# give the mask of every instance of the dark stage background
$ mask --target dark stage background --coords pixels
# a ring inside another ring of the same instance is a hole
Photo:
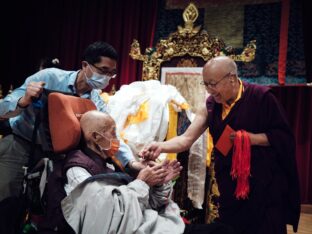
[[[23,1],[11,0],[2,6],[1,21],[1,76],[0,81],[5,95],[11,85],[15,87],[21,85],[28,76],[37,71],[40,58],[47,56],[60,58],[62,68],[70,70],[79,69],[83,51],[87,45],[97,40],[104,40],[113,45],[120,55],[118,63],[118,79],[114,80],[117,89],[123,84],[127,84],[141,79],[142,62],[134,61],[129,57],[130,46],[134,38],[139,40],[143,54],[145,48],[153,46],[160,37],[167,37],[169,33],[176,30],[177,25],[183,25],[181,14],[184,8],[170,9],[165,4],[172,3],[182,3],[186,4],[190,1],[166,0],[168,1],[146,0],[36,0]],[[312,203],[312,137],[312,88],[301,84],[297,86],[273,86],[274,91],[286,110],[288,117],[297,139],[297,157],[300,179],[302,203]],[[271,5],[251,6],[245,6],[249,10],[245,15],[249,20],[244,25],[244,43],[257,36],[258,54],[251,69],[256,68],[255,73],[248,73],[250,68],[242,67],[242,75],[248,78],[254,78],[266,76],[276,80],[276,61],[278,54],[278,37],[277,33],[281,11],[281,2],[275,1]],[[308,31],[312,16],[312,10],[307,1],[299,0],[291,0],[290,23],[288,36],[289,40],[288,57],[295,59],[287,62],[287,75],[304,76],[307,82],[312,82],[312,48],[311,44],[312,38]],[[267,29],[254,30],[253,25],[266,25]],[[200,15],[198,24],[204,23],[204,17]],[[223,2],[212,0],[202,1],[198,0],[200,4],[204,2]],[[297,61],[299,65],[295,68],[293,63]],[[200,14],[205,13],[204,9],[200,8]],[[271,26],[276,28],[273,32]],[[249,35],[246,30],[251,30]],[[266,18],[261,17],[265,14]]]

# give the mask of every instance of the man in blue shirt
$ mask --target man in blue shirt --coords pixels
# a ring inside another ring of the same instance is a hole
[[[105,88],[109,84],[109,80],[116,77],[117,53],[112,46],[104,42],[99,41],[89,45],[85,51],[81,70],[75,71],[66,71],[55,68],[50,68],[42,70],[34,74],[27,78],[24,84],[5,97],[0,103],[0,118],[10,118],[10,124],[13,133],[0,140],[0,201],[9,196],[15,196],[20,193],[23,176],[23,166],[28,163],[35,118],[35,112],[32,103],[33,99],[39,97],[43,90],[43,88],[48,89],[75,94],[83,98],[91,99],[94,103],[99,111],[106,112],[106,105],[100,97],[100,90]],[[126,144],[122,142],[117,157],[124,166],[133,164],[134,157],[130,149]],[[41,141],[38,135],[35,144],[40,145]],[[40,147],[36,147],[35,154],[40,154]]]

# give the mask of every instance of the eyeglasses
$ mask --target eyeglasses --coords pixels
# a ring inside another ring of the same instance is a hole
[[[109,76],[111,78],[116,78],[117,74],[116,70],[110,71],[105,68],[95,66],[94,64],[90,64],[97,69],[97,70],[101,72],[98,73],[102,75],[106,75]]]
[[[232,72],[229,72],[216,82],[214,83],[210,83],[212,82],[206,83],[205,81],[201,81],[200,84],[205,86],[206,88],[215,89],[220,82],[224,79],[230,76],[230,75],[234,75],[233,74]]]

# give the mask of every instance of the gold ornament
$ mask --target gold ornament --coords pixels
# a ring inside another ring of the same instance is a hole
[[[144,55],[141,54],[140,45],[136,38],[131,45],[131,49],[129,54],[133,59],[143,61],[143,69],[142,80],[154,79],[158,81],[160,72],[161,64],[166,61],[168,61],[175,57],[182,57],[186,55],[193,57],[197,57],[202,58],[205,62],[212,58],[221,55],[225,55],[230,57],[236,61],[250,62],[254,59],[256,50],[256,41],[254,40],[248,44],[240,55],[236,55],[230,47],[226,47],[225,43],[220,39],[210,37],[205,30],[200,30],[201,26],[194,27],[194,23],[198,17],[198,10],[194,4],[190,3],[183,12],[183,19],[185,23],[184,27],[178,25],[178,30],[175,32],[170,34],[167,39],[162,39],[156,44],[155,48],[147,48]]]

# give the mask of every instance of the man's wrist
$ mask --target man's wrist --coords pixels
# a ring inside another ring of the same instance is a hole
[[[135,161],[136,160],[132,160],[130,161],[129,161],[127,166],[128,166],[129,169],[133,169],[133,164]]]
[[[17,108],[18,107],[23,109],[28,107],[29,105],[30,104],[25,104],[24,101],[24,97],[22,97],[18,100],[17,104]]]

